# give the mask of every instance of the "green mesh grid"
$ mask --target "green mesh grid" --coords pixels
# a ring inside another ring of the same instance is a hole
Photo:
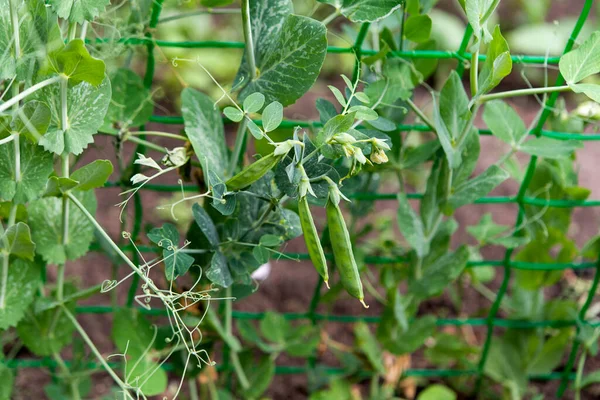
[[[508,249],[502,259],[490,259],[468,262],[467,268],[490,266],[503,269],[503,280],[487,317],[483,318],[437,318],[437,326],[460,326],[485,327],[486,332],[480,359],[475,369],[468,370],[446,369],[407,369],[402,375],[408,377],[443,378],[463,376],[476,377],[476,389],[480,389],[485,364],[488,358],[494,327],[519,329],[576,327],[577,333],[582,325],[600,327],[600,322],[586,322],[585,315],[591,304],[600,280],[600,261],[576,263],[541,263],[512,261],[513,249]],[[593,280],[585,302],[579,311],[576,320],[554,320],[528,321],[497,318],[500,305],[507,291],[513,270],[552,271],[574,269],[595,269]],[[155,39],[152,34],[157,27],[164,0],[154,0],[148,29],[144,38],[121,38],[120,43],[135,46],[146,46],[147,60],[144,83],[147,88],[151,88],[155,70],[154,47],[230,49],[244,49],[244,42],[208,41],[168,41]],[[515,226],[519,226],[523,222],[525,205],[565,208],[586,207],[600,207],[600,200],[574,200],[530,198],[525,195],[534,174],[538,158],[531,155],[524,178],[516,196],[490,196],[476,200],[475,204],[517,204],[518,210]],[[319,279],[307,313],[283,313],[284,317],[289,320],[306,319],[315,324],[322,321],[338,323],[351,323],[361,321],[377,324],[380,320],[379,316],[334,315],[317,313],[323,281]],[[468,24],[458,51],[391,51],[390,56],[405,58],[454,59],[458,61],[457,72],[462,76],[466,65],[471,56],[466,50],[472,35],[472,29]],[[559,95],[556,91],[547,98],[539,121],[532,131],[533,135],[565,140],[600,141],[600,134],[586,134],[550,131],[542,129]],[[568,384],[576,375],[571,371],[581,343],[576,337],[573,341],[568,360],[563,372],[529,376],[536,380],[561,380],[557,395],[561,397]],[[369,27],[369,23],[363,23],[353,47],[328,47],[328,53],[354,53],[359,61],[361,55],[374,55],[376,51],[361,48]],[[571,50],[591,10],[593,0],[586,0],[562,54]],[[50,358],[39,359],[17,359],[8,361],[8,365],[15,368],[55,367],[55,362]],[[558,64],[560,57],[511,55],[514,64]],[[131,239],[136,242],[141,231],[143,212],[140,195],[136,193],[134,205],[134,223]],[[316,360],[313,356],[305,367],[277,365],[276,374],[303,374],[315,366]],[[363,201],[396,200],[396,193],[355,193],[352,198]],[[77,314],[101,314],[114,312],[113,306],[77,306]],[[406,262],[407,258],[367,256],[364,262],[374,265]],[[149,121],[164,124],[184,124],[181,116],[153,115]],[[182,190],[180,185],[167,185],[147,184],[142,190],[162,192],[174,192]],[[280,127],[319,127],[323,125],[316,121],[302,121],[284,120]],[[233,318],[257,320],[263,317],[264,313],[233,311]],[[432,131],[428,126],[416,124],[400,124],[398,131]],[[139,279],[135,274],[128,294],[127,305],[132,307]],[[166,315],[165,309],[140,310],[143,314],[158,316]],[[132,246],[123,244],[122,249],[130,252],[135,263],[139,262],[137,253]],[[288,256],[305,260],[309,259],[308,253],[283,253]],[[329,374],[339,374],[343,372],[340,368],[327,367],[323,370]],[[407,198],[419,200],[424,196],[420,193],[410,193]],[[217,369],[223,371],[230,370],[229,362],[225,361]],[[197,191],[197,186],[184,184],[183,189],[187,191]],[[153,247],[139,246],[141,252],[154,252]],[[563,85],[565,81],[559,73],[555,86]],[[135,152],[144,153],[146,148],[139,143]],[[107,186],[123,186],[122,182],[109,182]],[[491,135],[490,130],[480,129],[480,135]],[[90,362],[89,369],[96,369],[100,367],[97,363]],[[93,245],[91,250],[102,251],[98,245]],[[171,370],[172,365],[164,364],[164,369]],[[358,74],[358,64],[354,69],[354,75]],[[97,39],[98,42],[105,42],[111,39]],[[480,55],[479,60],[485,60],[486,55]],[[261,120],[254,120],[260,126]]]

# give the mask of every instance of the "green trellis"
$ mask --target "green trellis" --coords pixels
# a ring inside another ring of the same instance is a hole
[[[600,280],[600,259],[596,262],[570,263],[543,263],[512,261],[513,249],[508,249],[502,259],[467,262],[467,268],[487,266],[502,268],[504,276],[496,298],[486,318],[438,319],[437,326],[461,326],[486,327],[486,335],[477,369],[467,370],[441,369],[410,369],[404,372],[404,376],[423,377],[443,377],[472,376],[477,379],[477,389],[481,385],[484,369],[493,336],[493,327],[523,329],[546,327],[556,328],[575,327],[578,332],[582,324],[600,328],[600,322],[585,322],[585,315],[591,304]],[[580,309],[576,320],[560,320],[528,321],[503,319],[497,317],[500,305],[507,291],[513,270],[552,271],[571,269],[588,269],[595,268],[594,277],[584,305]],[[152,33],[157,27],[164,0],[154,0],[147,32],[143,38],[120,38],[119,43],[134,46],[145,46],[148,54],[144,83],[147,88],[151,88],[155,70],[155,47],[224,49],[229,48],[244,49],[244,42],[196,41],[186,41],[174,42],[154,39]],[[565,208],[586,207],[600,207],[600,200],[577,201],[573,200],[531,198],[525,195],[535,171],[538,158],[531,155],[524,178],[516,195],[487,197],[477,200],[475,204],[517,204],[519,208],[515,226],[519,226],[523,222],[525,205]],[[304,313],[287,313],[283,316],[289,320],[305,319],[317,323],[321,321],[348,323],[363,321],[370,323],[378,323],[381,317],[375,316],[333,315],[316,313],[320,298],[320,291],[323,281],[319,280],[308,310]],[[468,25],[458,51],[390,51],[391,56],[412,59],[422,58],[437,59],[456,59],[459,64],[457,70],[461,76],[470,55],[466,50],[472,35],[472,28]],[[549,131],[542,129],[559,95],[555,91],[547,99],[539,121],[532,131],[533,135],[565,140],[574,139],[585,141],[600,141],[600,134],[585,134]],[[581,342],[575,337],[564,372],[529,376],[537,380],[562,380],[556,396],[561,397],[570,379],[574,379],[573,367]],[[328,53],[354,53],[359,60],[361,55],[374,55],[375,51],[361,48],[368,31],[369,23],[363,23],[353,47],[328,47]],[[562,54],[571,50],[591,10],[593,0],[586,0]],[[512,55],[512,63],[529,64],[558,64],[560,57],[549,57],[522,55]],[[54,360],[47,359],[18,359],[9,361],[9,366],[19,368],[54,367]],[[134,241],[140,236],[143,211],[140,195],[136,194],[134,203],[135,217],[131,236]],[[357,193],[352,198],[365,201],[396,200],[396,193]],[[303,374],[313,367],[315,360],[311,359],[306,367],[277,366],[276,374]],[[109,306],[82,306],[77,308],[77,314],[97,314],[110,313],[115,310]],[[149,121],[165,124],[183,124],[182,116],[169,116],[153,115]],[[406,262],[406,258],[372,257],[364,259],[369,264],[385,264]],[[161,185],[147,184],[144,189],[160,192],[173,192],[181,190],[180,185]],[[261,319],[265,313],[233,311],[233,319]],[[320,127],[321,123],[286,120],[280,127]],[[398,125],[399,131],[430,131],[429,126],[413,124]],[[139,280],[135,275],[129,290],[127,305],[132,307]],[[140,309],[142,313],[150,315],[166,315],[166,311],[159,309],[148,310]],[[133,261],[139,263],[137,254],[131,246],[125,245],[123,249],[131,252]],[[285,253],[289,256],[301,259],[308,259],[308,253]],[[339,368],[325,368],[326,373],[334,374],[342,372]],[[554,85],[559,86],[566,83],[560,73]],[[422,199],[423,195],[419,193],[408,194],[409,199]],[[139,246],[141,252],[154,252],[150,246]],[[197,191],[197,186],[186,185],[184,191]],[[135,151],[143,153],[146,149],[139,143]],[[480,129],[480,134],[489,136],[490,130]],[[229,365],[225,362],[219,369],[228,371]],[[112,182],[107,186],[122,186],[120,182]],[[89,368],[98,368],[97,363],[90,363]],[[168,364],[164,364],[166,370],[173,368]],[[480,55],[479,60],[485,60],[485,55]],[[92,250],[101,250],[96,244]],[[98,39],[102,42],[109,40]]]

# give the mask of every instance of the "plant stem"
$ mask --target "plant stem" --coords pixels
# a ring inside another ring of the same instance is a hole
[[[477,95],[478,89],[478,65],[479,49],[474,52],[471,55],[470,79],[471,96],[473,97]]]
[[[65,136],[69,127],[68,116],[68,106],[67,102],[68,84],[68,78],[62,77],[60,84],[61,112],[61,127]],[[63,246],[67,246],[69,239],[69,201],[67,197],[63,195],[62,202],[62,242]],[[64,292],[64,285],[65,263],[63,263],[58,266],[57,277],[57,300],[62,303]],[[70,174],[69,155],[68,153],[64,153],[61,158],[62,166],[62,176],[68,178]]]
[[[411,99],[407,99],[406,101],[408,105],[413,111],[433,132],[437,132],[435,125],[418,107]]]
[[[230,348],[230,357],[240,384],[244,390],[248,389],[250,386],[244,371],[241,366],[237,351]],[[231,286],[226,289],[225,312],[225,328],[227,336],[232,336],[232,303],[233,303]]]
[[[34,93],[39,90],[45,87],[58,82],[61,80],[61,76],[54,76],[38,83],[30,87],[22,92],[17,96],[12,98],[4,103],[0,104],[0,114],[16,104],[23,99]]]
[[[15,135],[13,133],[5,138],[0,140],[0,145],[2,145],[8,143],[9,143],[15,139]]]
[[[100,363],[106,371],[112,378],[115,382],[122,390],[125,396],[130,399],[134,398],[129,394],[128,387],[119,377],[114,371],[108,364],[97,348],[91,340],[84,329],[79,323],[73,314],[66,307],[62,306],[63,310],[65,314],[71,321],[83,339],[94,354]]]
[[[17,0],[9,0],[10,6],[10,10],[11,22],[13,30],[14,45],[15,57],[17,60],[21,57],[20,38],[19,24],[18,11],[16,6]]]
[[[190,400],[199,400],[197,384],[195,378],[193,377],[189,379],[188,380],[190,396]]]
[[[89,24],[87,20],[84,20],[81,27],[80,37],[79,38],[84,42],[86,37],[88,25]]]
[[[234,147],[231,156],[229,167],[227,172],[227,176],[232,176],[239,162],[246,138],[247,119],[245,117],[239,124],[236,136]]]
[[[67,36],[68,34],[68,40],[67,42],[72,40],[76,38],[77,23],[74,22],[69,24],[68,29]]]
[[[187,137],[182,135],[165,132],[155,131],[132,131],[134,132],[129,132],[128,131],[127,136],[131,135],[135,136],[140,135],[145,135],[161,137],[170,138],[179,140],[184,141],[188,141]]]
[[[243,24],[244,34],[246,49],[246,58],[248,62],[250,73],[251,80],[255,79],[257,75],[257,69],[256,65],[254,44],[252,34],[252,29],[251,25],[249,0],[242,0],[242,20]]]
[[[587,351],[585,350],[584,350],[581,355],[579,361],[574,384],[575,388],[575,400],[580,400],[581,398],[581,385],[583,373],[584,368],[587,355]]]
[[[571,89],[567,84],[562,86],[548,87],[535,88],[521,89],[502,92],[493,93],[485,95],[479,96],[479,102],[481,103],[496,99],[500,99],[512,97],[531,95],[549,93],[570,91]]]
[[[321,22],[326,26],[340,15],[340,10],[338,9],[336,9],[336,11],[332,13],[324,19]]]

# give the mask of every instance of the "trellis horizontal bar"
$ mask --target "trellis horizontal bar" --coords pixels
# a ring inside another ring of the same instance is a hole
[[[556,208],[593,207],[600,207],[600,200],[573,200],[547,199],[525,197],[522,204],[544,207],[546,206]],[[351,199],[367,201],[388,200],[397,200],[397,193],[359,193],[348,195]],[[475,200],[475,204],[517,204],[517,197],[500,196],[490,196]],[[146,184],[144,189],[160,192],[177,192],[181,191],[181,185],[172,185]],[[418,200],[422,199],[424,195],[420,193],[410,193],[406,195],[410,199]],[[183,185],[184,191],[198,191],[198,187],[194,185]],[[120,182],[110,181],[106,183],[106,187],[121,187]]]
[[[283,313],[284,318],[288,320],[301,320],[312,319],[320,321],[336,322],[341,323],[365,322],[370,323],[377,323],[381,321],[381,316],[333,315],[317,313],[313,314],[307,313]],[[565,328],[575,326],[576,320],[544,320],[536,321],[501,319],[494,319],[494,326],[505,328],[526,329],[547,327],[552,328]],[[440,318],[436,320],[436,326],[485,326],[488,320],[484,318]],[[104,314],[116,311],[112,306],[80,306],[75,309],[78,314]],[[232,318],[243,320],[259,320],[263,318],[266,313],[238,311],[234,310],[232,313]],[[163,316],[167,315],[166,310],[158,308],[153,309],[137,308],[142,313],[148,315],[159,316]],[[585,322],[585,324],[595,327],[600,326],[600,322]]]
[[[232,41],[169,41],[144,37],[137,38],[121,38],[117,42],[128,45],[145,45],[152,43],[160,47],[175,48],[187,48],[185,49],[198,48],[224,49],[228,48],[243,49],[245,46],[244,42]],[[466,60],[470,59],[471,54],[467,52],[461,53],[455,51],[433,50],[420,50],[416,51],[390,51],[389,54],[395,57],[406,58],[433,59],[453,59]],[[558,64],[560,57],[555,56],[551,57],[527,55],[511,55],[512,63],[533,64]],[[356,49],[355,47],[346,47],[328,46],[327,53],[337,54],[354,53]],[[378,51],[367,49],[360,49],[361,55],[376,55]],[[96,43],[105,43],[114,40],[110,38],[97,38]],[[485,54],[479,54],[479,60],[484,62],[487,58]]]
[[[511,261],[511,267],[519,270],[540,271],[555,271],[571,269],[575,270],[596,268],[597,262],[565,263],[567,262],[545,263],[541,263],[521,261]],[[365,256],[364,263],[373,265],[384,264],[406,263],[409,258],[401,256],[396,257],[374,256]],[[502,260],[489,260],[468,261],[466,267],[468,268],[492,266],[493,267],[501,267],[505,265]],[[310,256],[306,253],[284,252],[282,256],[297,260],[308,260]],[[138,245],[137,248],[141,253],[153,253],[157,250],[150,246],[142,245]],[[103,251],[102,247],[97,243],[93,243],[89,249],[93,251]],[[135,249],[130,245],[120,246],[123,251],[131,251]],[[325,254],[326,259],[333,259],[333,254]],[[274,256],[273,259],[280,259],[281,257]]]
[[[402,373],[404,377],[440,377],[438,378],[447,377],[470,376],[478,374],[476,370],[429,369],[408,369]],[[19,369],[49,367],[57,367],[56,361],[49,359],[13,359],[5,362],[4,365],[14,369]],[[283,366],[276,366],[275,373],[278,375],[289,375],[304,374],[310,369],[306,366]],[[534,374],[528,376],[533,380],[555,380],[563,378],[562,373],[554,373],[547,374]],[[348,373],[348,371],[338,367],[325,367],[319,369],[329,375],[336,375]],[[102,367],[99,363],[93,362],[89,362],[84,366],[88,369],[101,369]],[[173,370],[173,366],[168,363],[163,363],[162,368],[168,371]],[[107,363],[113,368],[119,368],[122,364],[114,362]],[[68,368],[72,365],[71,360],[64,360],[65,364]],[[571,373],[568,378],[571,380],[575,379],[575,373]],[[222,366],[218,365],[216,370],[223,370]]]
[[[556,132],[556,131],[541,130],[541,136],[562,140],[600,141],[600,134],[588,133]],[[324,125],[319,121],[309,121],[283,120],[279,128],[310,127],[318,128]],[[179,116],[174,116],[152,115],[149,121],[164,124],[184,124],[183,117]],[[396,128],[400,131],[411,131],[432,132],[431,128],[426,125],[418,124],[399,124]],[[489,129],[479,129],[479,135],[493,135]],[[253,120],[257,125],[262,126],[262,120],[258,119]],[[230,123],[229,119],[224,122]]]

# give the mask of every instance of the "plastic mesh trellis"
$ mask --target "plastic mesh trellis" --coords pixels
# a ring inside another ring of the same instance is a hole
[[[585,322],[585,315],[591,304],[600,279],[600,259],[596,262],[574,263],[541,263],[512,261],[513,250],[508,248],[503,259],[476,261],[470,261],[466,266],[472,268],[486,266],[502,268],[505,276],[487,318],[437,319],[437,326],[483,326],[487,330],[479,362],[476,369],[470,370],[436,369],[408,369],[403,376],[436,377],[476,376],[478,388],[482,380],[484,367],[488,357],[494,327],[524,329],[544,327],[560,328],[575,326],[578,332],[582,325],[600,326],[600,322]],[[580,309],[576,320],[525,321],[497,318],[500,305],[507,290],[513,269],[550,271],[595,268],[595,274],[584,305]],[[164,0],[154,0],[149,25],[145,38],[126,38],[119,41],[129,45],[146,46],[148,55],[144,83],[147,88],[151,88],[155,70],[154,47],[203,48],[245,48],[242,42],[195,41],[173,42],[153,39],[152,33],[158,24]],[[530,198],[525,195],[536,168],[537,156],[531,156],[522,182],[515,197],[487,197],[477,200],[475,204],[517,204],[519,208],[515,226],[522,224],[525,205],[543,206],[563,208],[588,207],[600,207],[600,200],[578,201],[574,200]],[[308,310],[304,313],[284,313],[286,319],[307,319],[313,322],[324,321],[347,323],[359,321],[376,323],[381,319],[375,316],[327,315],[315,312],[319,303],[322,281],[319,280]],[[472,28],[468,25],[458,51],[394,51],[390,53],[393,57],[418,58],[454,59],[459,60],[458,71],[462,76],[464,70],[464,61],[469,60],[471,55],[465,51],[472,35]],[[562,139],[576,139],[584,141],[600,140],[600,134],[585,134],[549,131],[542,129],[560,93],[555,92],[546,99],[545,107],[537,124],[532,131],[534,135]],[[566,388],[568,380],[574,378],[573,365],[581,343],[575,337],[564,372],[529,376],[539,380],[562,380],[558,393],[559,398]],[[375,51],[361,49],[370,24],[364,23],[361,28],[353,47],[328,47],[328,53],[355,53],[359,60],[361,55],[373,55]],[[571,50],[589,14],[593,0],[586,0],[568,41],[562,54]],[[532,64],[557,64],[560,58],[522,55],[512,55],[513,63]],[[143,210],[139,194],[136,194],[134,204],[135,216],[131,239],[136,240],[140,233]],[[9,362],[12,367],[25,368],[52,366],[53,362],[47,359],[36,360],[16,359]],[[362,201],[395,200],[397,194],[359,193],[352,197]],[[313,358],[306,367],[277,366],[276,374],[293,374],[304,373],[315,364]],[[113,308],[109,306],[83,306],[76,309],[79,314],[88,313],[96,314],[113,312]],[[367,264],[387,264],[405,262],[406,258],[366,257]],[[153,115],[150,121],[166,124],[183,124],[181,116],[165,116]],[[180,185],[159,185],[147,184],[144,189],[165,192],[180,191]],[[264,314],[233,311],[233,319],[260,319]],[[317,122],[287,121],[282,122],[282,127],[309,126],[322,126]],[[430,131],[429,126],[413,125],[398,125],[400,131]],[[127,304],[132,307],[139,278],[134,276],[129,292]],[[141,309],[141,312],[152,315],[165,315],[164,311],[159,309],[149,310]],[[138,256],[131,246],[123,246],[124,250],[130,251],[134,262],[138,262]],[[309,259],[307,254],[285,253],[290,256],[301,259]],[[325,372],[333,374],[341,372],[339,368],[326,368]],[[424,195],[417,193],[407,195],[411,199],[421,199]],[[149,252],[154,251],[150,246],[139,246],[140,251]],[[564,79],[559,75],[554,85],[564,85]],[[197,191],[197,186],[184,186],[184,190]],[[226,362],[218,367],[224,371],[230,368]],[[489,130],[480,129],[480,135],[490,135]],[[144,146],[138,145],[137,152],[145,152]],[[112,182],[109,186],[120,186],[120,183]],[[95,368],[98,364],[90,363],[89,368]],[[485,60],[485,55],[480,55],[480,60]],[[166,370],[171,367],[165,363]]]

